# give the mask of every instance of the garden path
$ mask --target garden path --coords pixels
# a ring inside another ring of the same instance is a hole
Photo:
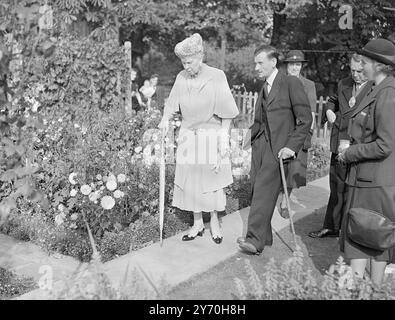
[[[221,245],[214,244],[208,228],[203,235],[190,242],[182,242],[180,234],[164,240],[162,246],[157,243],[105,263],[103,267],[114,285],[121,283],[127,269],[140,268],[145,272],[157,287],[164,281],[172,287],[184,282],[235,255],[240,251],[236,243],[236,238],[245,233],[249,208],[245,208],[222,218],[222,228],[224,239]],[[327,176],[309,183],[306,187],[294,191],[291,206],[296,212],[294,216],[294,222],[311,214],[316,210],[326,205],[329,195],[329,180]],[[289,226],[289,220],[283,219],[276,210],[272,222],[273,229],[277,232]],[[23,295],[19,299],[39,299],[43,297],[43,291],[39,289]],[[69,261],[64,260],[64,270],[75,265]],[[293,242],[287,244],[293,247]],[[35,271],[38,265],[36,263]]]

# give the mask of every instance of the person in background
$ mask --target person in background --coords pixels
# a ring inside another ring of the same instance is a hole
[[[177,76],[165,105],[163,117],[159,125],[164,131],[168,129],[170,117],[180,110],[182,117],[178,139],[179,143],[177,148],[173,198],[172,205],[182,210],[193,212],[194,220],[192,228],[182,237],[182,241],[190,241],[203,234],[205,229],[202,212],[211,212],[210,226],[212,239],[216,244],[220,244],[223,239],[217,212],[225,210],[226,200],[224,188],[233,182],[231,167],[229,157],[229,130],[232,119],[236,117],[239,112],[229,87],[225,73],[221,70],[209,66],[203,62],[203,42],[200,34],[197,33],[177,44],[174,51],[181,61],[184,68]]]
[[[132,109],[138,111],[145,107],[145,105],[143,101],[142,100],[140,93],[138,89],[138,85],[136,80],[137,76],[137,71],[133,68],[132,67],[130,76],[131,81],[132,101]]]
[[[391,41],[384,39],[370,40],[359,52],[362,56],[362,67],[367,79],[374,82],[373,90],[360,101],[353,109],[350,116],[350,125],[349,130],[351,138],[351,145],[347,148],[343,148],[338,155],[339,161],[349,164],[350,168],[346,181],[349,187],[346,210],[342,224],[340,239],[340,248],[350,262],[354,274],[358,277],[363,277],[366,265],[370,261],[370,277],[372,282],[380,286],[383,279],[387,263],[395,263],[395,246],[385,250],[374,249],[356,240],[372,235],[361,231],[357,238],[353,237],[354,241],[349,237],[347,232],[349,212],[350,208],[360,208],[375,211],[395,223],[395,85],[395,79],[393,75],[395,68],[395,46]]]
[[[330,98],[328,102],[324,107],[322,120],[323,124],[327,121],[332,124],[330,143],[330,148],[331,154],[329,180],[330,180],[330,195],[322,228],[316,231],[310,232],[309,236],[313,238],[338,237],[347,197],[347,186],[345,182],[347,173],[347,166],[339,162],[337,158],[339,152],[340,142],[348,144],[350,138],[348,130],[350,116],[354,109],[367,94],[371,90],[372,83],[367,82],[367,79],[363,72],[362,57],[355,53],[350,57],[350,67],[351,75],[348,77],[339,81],[336,95]]]
[[[311,142],[315,120],[316,106],[317,100],[315,83],[301,75],[301,71],[304,63],[306,63],[303,52],[299,50],[290,50],[283,61],[286,63],[286,73],[300,79],[303,85],[304,90],[307,95],[311,109],[313,121],[309,134],[302,148],[297,155],[297,158],[289,164],[287,179],[288,195],[291,195],[292,189],[306,186],[306,178],[308,149],[311,147]],[[284,218],[288,218],[290,213],[288,211],[283,191],[281,191],[279,198],[279,204],[278,208],[280,215]]]

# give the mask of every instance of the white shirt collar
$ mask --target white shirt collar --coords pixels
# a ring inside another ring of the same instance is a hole
[[[268,90],[270,90],[272,86],[276,76],[277,76],[278,72],[278,70],[276,67],[270,76],[266,78],[267,83],[268,81],[268,86],[269,86]]]
[[[363,87],[368,81],[367,81],[363,82],[364,83],[357,85],[359,84],[356,84],[356,88],[359,89]]]

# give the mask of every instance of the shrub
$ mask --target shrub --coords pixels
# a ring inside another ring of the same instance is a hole
[[[10,299],[14,297],[25,293],[38,287],[37,286],[32,278],[22,277],[18,276],[12,272],[0,267],[0,300],[6,299]]]

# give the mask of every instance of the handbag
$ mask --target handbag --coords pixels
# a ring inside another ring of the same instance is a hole
[[[395,222],[393,222],[381,213],[371,210],[363,208],[351,208],[349,212],[349,219],[347,229],[348,237],[356,243],[366,247],[378,250],[383,251],[395,246]]]

